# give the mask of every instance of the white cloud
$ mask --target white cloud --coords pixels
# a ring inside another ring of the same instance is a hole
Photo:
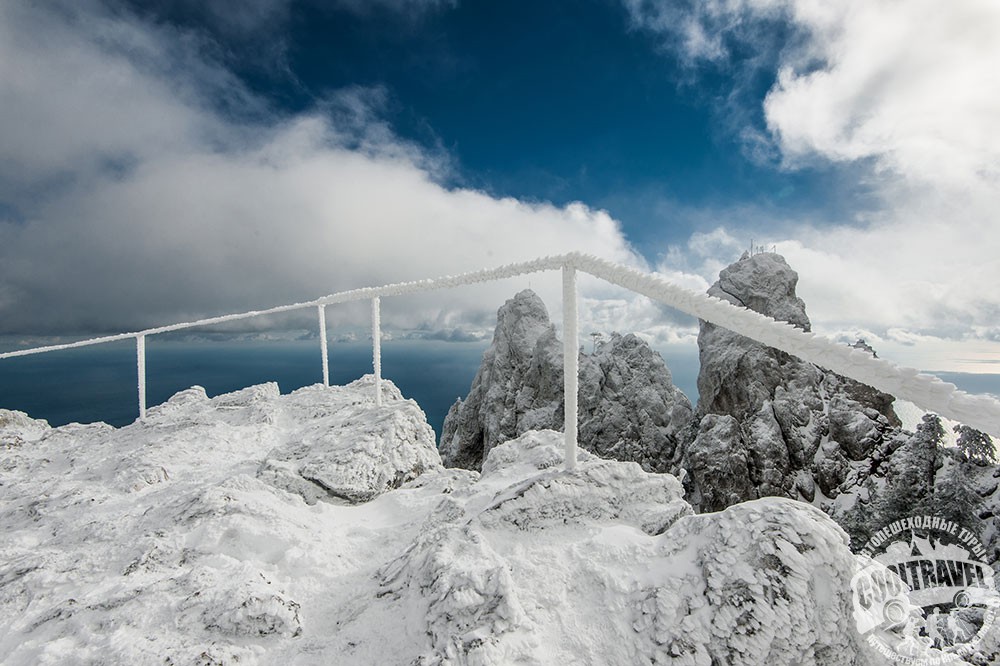
[[[786,219],[777,219],[770,239],[800,273],[800,291],[819,330],[836,331],[859,327],[884,332],[893,327],[921,334],[921,340],[993,337],[1000,308],[1000,273],[997,187],[1000,183],[1000,82],[996,65],[1000,60],[1000,4],[987,0],[955,2],[868,0],[709,0],[697,3],[623,1],[637,25],[666,33],[690,62],[709,60],[737,66],[726,47],[739,42],[743,52],[771,47],[774,22],[782,22],[791,34],[777,58],[776,81],[762,102],[767,134],[789,169],[824,163],[850,163],[864,167],[858,190],[875,191],[881,209],[838,226],[788,225]],[[718,247],[716,255],[726,260],[734,258],[728,247]],[[761,134],[748,127],[747,133],[760,139]]]
[[[1000,5],[990,0],[965,0],[945,6],[933,0],[836,0],[707,0],[681,3],[622,0],[636,25],[670,34],[675,47],[691,60],[726,60],[728,42],[763,46],[764,24],[780,21],[794,31],[779,56],[777,79],[763,103],[767,125],[786,158],[793,164],[806,157],[847,162],[871,157],[880,169],[919,180],[965,185],[969,179],[1000,178],[1000,88],[996,65],[1000,60],[1000,42],[995,37],[1000,26]],[[758,58],[741,56],[757,64]]]
[[[967,0],[946,5],[930,0],[899,2],[860,0],[822,4],[802,0],[790,3],[793,19],[811,34],[807,58],[823,63],[819,68],[806,67],[789,58],[763,105],[769,125],[790,159],[815,155],[834,160],[875,159],[879,167],[920,182],[964,186],[971,180],[996,182],[1000,172],[1000,81],[995,63],[1000,62],[1000,42],[995,38],[1000,27],[1000,4],[987,0]]]
[[[0,198],[24,219],[0,223],[0,327],[8,332],[114,330],[307,299],[346,288],[448,274],[576,249],[635,264],[641,263],[610,216],[577,203],[564,207],[493,198],[481,192],[443,187],[436,177],[448,165],[396,139],[386,127],[365,114],[372,97],[367,91],[350,91],[313,112],[291,117],[267,117],[258,109],[247,118],[219,112],[213,103],[220,94],[258,104],[218,66],[203,60],[179,72],[177,62],[194,63],[195,56],[176,54],[185,35],[93,9],[87,14],[5,4],[0,9]],[[449,320],[447,312],[490,313],[527,280],[385,302],[386,325],[415,328],[425,321]],[[550,304],[558,304],[558,282],[543,277],[531,278]],[[330,311],[331,326],[365,317],[361,308]]]
[[[0,332],[117,330],[310,298],[345,288],[458,272],[561,251],[581,250],[642,266],[610,215],[579,205],[530,204],[440,185],[449,160],[400,141],[378,117],[380,90],[346,90],[298,117],[277,117],[222,67],[205,56],[200,37],[81,2],[62,6],[0,3],[0,217],[0,276]],[[726,33],[749,38],[755,19],[782,16],[800,29],[801,37],[781,55],[782,75],[764,102],[768,133],[790,167],[817,161],[861,161],[874,167],[866,184],[881,193],[884,211],[836,228],[798,224],[750,208],[699,212],[699,220],[720,219],[720,226],[668,251],[656,270],[694,289],[704,289],[747,246],[746,227],[773,230],[764,242],[776,242],[800,275],[800,292],[819,331],[867,330],[893,344],[892,328],[920,335],[918,347],[937,339],[999,336],[1000,302],[995,191],[1000,151],[1000,89],[988,66],[1000,58],[988,35],[1000,33],[994,4],[970,1],[948,6],[947,17],[934,21],[928,2],[815,2],[804,0],[710,0],[678,15],[676,4],[635,3],[637,20],[662,7],[660,28],[677,19],[691,58],[725,59]],[[386,324],[408,330],[481,330],[504,298],[529,285],[541,293],[558,321],[559,286],[556,276],[542,276],[385,303]],[[690,344],[693,322],[599,284],[584,281],[583,331],[641,330],[663,344]],[[363,322],[364,307],[331,311],[332,336],[342,324]],[[264,14],[283,5],[257,2]]]
[[[168,36],[162,32],[141,30],[126,22],[73,10],[52,14],[31,3],[5,3],[0,6],[0,124],[0,199],[10,201],[24,198],[24,192],[64,184],[68,178],[84,179],[112,164],[126,164],[144,161],[158,154],[201,141],[226,141],[226,128],[200,109],[189,86],[165,72],[170,63]],[[226,80],[222,72],[203,67],[193,75],[213,94],[238,94],[239,88]]]

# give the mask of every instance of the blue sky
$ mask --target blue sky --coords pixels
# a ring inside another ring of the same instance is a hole
[[[115,331],[304,299],[346,288],[462,271],[569,250],[584,250],[662,274],[701,290],[754,239],[777,246],[801,275],[800,290],[818,332],[845,339],[862,335],[899,362],[937,370],[992,371],[1000,358],[998,183],[1000,176],[999,8],[992,2],[753,0],[598,0],[496,3],[429,0],[251,0],[237,10],[223,2],[83,0],[44,4],[0,2],[0,327],[0,334],[19,338]],[[494,310],[521,282],[403,302],[386,311],[386,326],[402,330],[487,331]],[[623,293],[585,283],[584,328],[638,330],[662,345],[692,345],[697,324]],[[531,285],[558,311],[557,288],[542,278]],[[341,326],[360,325],[364,313],[346,308]]]
[[[654,261],[665,245],[684,241],[704,224],[677,208],[745,204],[806,214],[820,220],[849,220],[859,202],[844,196],[843,185],[830,166],[786,170],[773,159],[752,159],[723,99],[735,93],[745,98],[742,119],[763,129],[759,103],[774,81],[775,73],[758,66],[749,82],[746,62],[698,68],[667,47],[656,33],[635,25],[625,5],[607,0],[583,0],[569,5],[564,2],[444,3],[401,10],[384,6],[366,12],[315,3],[290,3],[282,30],[274,32],[250,26],[236,28],[205,11],[183,3],[136,3],[138,11],[206,34],[226,51],[225,62],[257,93],[283,112],[298,113],[333,104],[330,98],[351,90],[365,94],[374,111],[400,137],[446,157],[454,167],[442,181],[449,186],[481,189],[493,195],[565,205],[577,201],[610,211],[639,251]]]

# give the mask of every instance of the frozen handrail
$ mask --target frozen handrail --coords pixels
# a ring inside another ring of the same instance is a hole
[[[127,333],[105,336],[72,342],[0,353],[2,359],[101,344],[193,328],[232,322],[251,318],[340,303],[365,300],[385,296],[395,296],[486,282],[549,270],[560,269],[565,262],[565,256],[555,256],[452,276],[356,289],[332,294],[310,301],[278,306],[263,310],[256,310],[173,324]]]
[[[986,395],[971,395],[938,378],[873,357],[864,351],[841,345],[718,298],[678,286],[661,277],[588,255],[570,253],[463,274],[338,292],[311,301],[175,324],[74,342],[0,353],[2,359],[131,339],[136,339],[139,403],[140,416],[145,413],[145,337],[157,334],[309,308],[318,308],[321,332],[325,332],[325,305],[371,299],[373,326],[373,361],[376,401],[380,403],[379,302],[383,296],[397,296],[491,281],[551,270],[564,271],[565,350],[576,350],[576,271],[584,272],[709,322],[914,403],[920,407],[1000,437],[1000,401]],[[566,415],[566,460],[569,467],[575,459],[576,439],[576,420],[570,412],[575,401],[568,393],[576,391],[576,383],[568,380],[576,373],[576,354],[564,353],[565,402],[570,408]],[[325,334],[321,343],[325,384],[328,376]]]
[[[645,273],[591,256],[575,254],[568,258],[578,269],[606,281],[670,306],[680,311],[780,350],[915,404],[919,407],[1000,437],[1000,401],[987,395],[972,395],[960,390],[953,384],[910,368],[897,366],[883,359],[877,358],[863,350],[840,344],[719,298],[678,286],[661,277]]]

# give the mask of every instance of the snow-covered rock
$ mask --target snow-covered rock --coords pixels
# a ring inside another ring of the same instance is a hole
[[[637,335],[612,333],[591,355],[584,355],[580,361],[578,439],[584,447],[602,457],[638,462],[646,471],[667,471],[671,469],[677,446],[686,438],[694,415],[690,401],[673,383],[671,374],[660,355]]]
[[[508,301],[498,310],[493,342],[486,351],[466,399],[458,400],[450,409],[443,424],[440,448],[446,466],[479,469],[489,450],[529,429],[551,427],[562,415],[561,401],[562,381],[561,344],[558,340],[544,304],[531,290],[524,290]]]
[[[563,348],[541,300],[531,290],[524,290],[499,308],[493,342],[486,352],[466,399],[457,401],[449,411],[443,426],[440,448],[446,465],[478,470],[493,447],[532,429],[563,429]],[[669,470],[677,447],[692,419],[691,403],[675,385],[661,357],[637,336],[614,334],[591,355],[582,354],[579,360],[579,445],[602,456],[637,462],[650,471]]]
[[[559,432],[528,433],[489,452],[480,481],[446,498],[431,515],[415,543],[379,571],[380,594],[393,605],[424,618],[426,637],[415,664],[601,663],[606,664],[867,664],[851,619],[850,582],[855,566],[842,531],[821,512],[802,503],[773,499],[744,504],[718,514],[694,516],[673,476],[646,473],[635,463],[604,460],[582,452],[577,472],[562,471]]]
[[[966,461],[955,450],[949,424],[937,443],[927,446],[928,434],[921,431],[922,410],[905,414],[917,432],[904,431],[893,407],[894,397],[704,321],[699,332],[700,369],[696,435],[682,446],[688,500],[700,511],[717,511],[747,500],[770,496],[796,497],[823,509],[850,532],[856,548],[891,521],[913,514],[945,515],[979,533],[987,549],[986,562],[1000,569],[1000,492],[994,480],[1000,476],[996,465]],[[810,325],[803,301],[794,293],[798,275],[775,253],[745,256],[724,270],[708,293],[808,330]],[[940,498],[960,493],[967,511],[943,505]],[[862,340],[851,346],[873,356],[876,350]]]
[[[33,419],[23,412],[17,411],[0,409],[0,449],[4,448],[11,449],[21,446],[27,441],[33,441],[44,435],[50,429],[47,421]]]
[[[257,475],[278,486],[302,495],[309,503],[332,496],[352,502],[366,501],[415,478],[425,471],[442,466],[433,431],[419,407],[411,400],[404,400],[399,391],[391,382],[385,382],[382,388],[383,407],[373,413],[369,401],[355,399],[332,407],[331,402],[302,400],[285,406],[286,443],[269,452]],[[317,385],[300,389],[299,393],[320,396],[329,394],[330,390]],[[354,385],[363,393],[372,391],[371,380],[365,378]]]
[[[0,662],[14,666],[42,664],[553,664],[866,664],[851,628],[849,603],[852,563],[843,532],[812,506],[774,498],[743,504],[717,514],[694,516],[676,477],[645,472],[637,463],[605,460],[581,450],[577,471],[564,472],[560,433],[534,430],[491,449],[480,473],[428,464],[422,474],[363,503],[313,502],[258,474],[265,460],[302,460],[276,454],[309,439],[336,458],[360,436],[359,465],[369,470],[370,444],[381,437],[392,451],[402,430],[385,427],[403,402],[392,388],[382,409],[372,405],[370,381],[346,387],[313,387],[283,397],[269,384],[210,399],[198,388],[182,392],[131,427],[75,424],[58,428],[2,411],[0,434],[8,444],[0,450]]]
[[[145,420],[117,430],[101,423],[53,428],[18,413],[0,411],[0,523],[0,662],[5,664],[86,663],[138,664],[155,663],[257,663],[275,641],[294,640],[303,633],[306,620],[300,599],[309,599],[322,587],[305,579],[344,569],[342,562],[365,554],[350,547],[359,537],[330,526],[331,517],[302,500],[374,497],[426,471],[443,473],[430,429],[418,407],[387,382],[383,390],[384,406],[374,408],[370,377],[345,387],[310,387],[282,396],[275,384],[265,384],[209,399],[202,388],[195,387],[150,410]],[[274,461],[283,462],[282,475],[274,474]]]
[[[898,432],[900,423],[892,409],[893,397],[714,325],[702,321],[698,339],[700,361],[697,435],[686,449],[683,464],[691,474],[693,497],[709,499],[707,504],[698,504],[702,510],[717,510],[738,501],[768,496],[781,496],[814,500],[816,486],[828,497],[837,497],[849,475],[848,461],[866,460],[878,446]],[[720,277],[708,293],[807,330],[811,328],[803,301],[794,293],[798,276],[778,254],[767,253],[744,257],[720,272]],[[714,457],[728,449],[733,461],[720,461]],[[735,420],[724,428],[720,428],[719,415]],[[712,489],[721,487],[733,489],[722,494]]]
[[[179,426],[186,430],[193,426],[209,430],[225,425],[254,429],[253,439],[272,448],[264,457],[256,473],[262,480],[303,496],[309,504],[321,499],[336,498],[352,502],[366,501],[441,464],[433,433],[417,403],[404,399],[392,382],[383,380],[383,408],[373,413],[373,377],[368,375],[344,387],[307,386],[283,397],[274,383],[255,386],[209,399],[201,386],[182,391],[163,404],[149,409],[142,428],[163,432],[166,438]],[[140,451],[135,456],[143,461],[121,473],[123,484],[133,483],[131,476],[169,478],[169,463],[160,462],[161,452]]]

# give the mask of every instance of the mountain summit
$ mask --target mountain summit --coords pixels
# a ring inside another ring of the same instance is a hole
[[[531,290],[523,290],[498,309],[496,330],[465,400],[460,399],[451,407],[443,425],[440,449],[445,465],[478,469],[491,449],[532,429],[562,429],[564,420],[562,346],[542,300]],[[638,336],[614,334],[590,355],[581,353],[579,361],[579,444],[602,457],[638,462],[648,471],[667,471],[671,467],[677,447],[692,419],[693,411],[689,400],[672,382],[672,377],[661,357]]]
[[[683,465],[691,474],[692,501],[703,511],[718,510],[744,500],[771,495],[814,500],[816,484],[826,496],[835,497],[848,474],[850,461],[862,461],[901,425],[892,408],[893,397],[712,324],[701,321],[698,339],[700,363],[697,437],[686,447]],[[811,325],[803,302],[794,291],[799,277],[779,254],[767,253],[750,256],[746,254],[723,271],[708,293],[808,331]]]

